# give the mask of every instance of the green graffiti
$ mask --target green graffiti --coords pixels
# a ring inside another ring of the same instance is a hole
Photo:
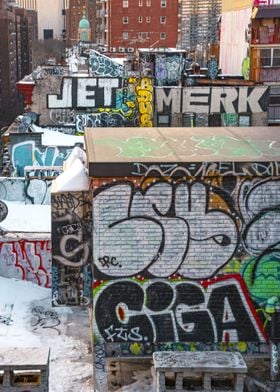
[[[241,272],[246,283],[251,296],[259,305],[266,305],[271,297],[278,297],[280,300],[280,253],[274,252],[267,255],[265,255],[260,259],[256,257],[252,257],[248,259],[246,263]]]
[[[168,147],[166,142],[160,144],[155,140],[149,138],[141,137],[131,137],[126,140],[122,140],[113,138],[109,138],[96,140],[93,142],[98,145],[104,145],[110,147],[116,147],[119,151],[117,156],[125,158],[139,158],[143,157],[154,158],[159,158],[165,156],[172,155],[172,151]]]
[[[198,142],[196,145],[196,149],[203,150],[208,150],[208,152],[199,151],[201,155],[219,155],[219,157],[227,157],[231,156],[236,157],[260,157],[264,155],[275,156],[279,156],[280,152],[280,147],[275,146],[275,141],[267,140],[255,140],[254,142],[250,139],[241,139],[225,135],[226,136],[214,136],[202,138],[195,136],[191,136],[191,141]]]
[[[165,139],[164,141],[153,138],[138,136],[130,137],[126,139],[110,138],[106,138],[98,139],[93,142],[97,145],[103,145],[109,148],[113,148],[118,150],[116,156],[124,158],[149,158],[160,159],[170,157],[178,158],[178,154],[190,157],[201,156],[201,155],[210,157],[219,156],[219,159],[234,157],[239,158],[243,157],[258,158],[264,156],[276,157],[280,155],[280,146],[275,145],[276,141],[262,140],[257,140],[253,142],[249,139],[241,139],[225,135],[226,136],[216,136],[204,137],[194,136],[183,138],[174,138],[170,137]]]
[[[249,80],[250,70],[250,57],[245,57],[242,62],[242,74],[245,80]]]

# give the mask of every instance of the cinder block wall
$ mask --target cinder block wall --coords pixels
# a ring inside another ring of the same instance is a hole
[[[93,207],[94,291],[95,341],[98,346],[105,344],[106,356],[150,354],[154,349],[202,349],[207,348],[236,349],[242,352],[258,353],[264,347],[270,332],[270,319],[267,307],[279,293],[279,223],[280,181],[278,177],[247,176],[235,174],[222,175],[209,172],[206,177],[156,177],[106,178],[93,180],[94,200]]]

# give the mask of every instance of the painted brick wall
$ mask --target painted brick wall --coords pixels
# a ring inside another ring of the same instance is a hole
[[[265,305],[276,301],[280,294],[279,282],[280,254],[279,244],[280,222],[279,212],[280,194],[280,177],[253,177],[239,176],[232,173],[224,176],[209,172],[207,177],[143,177],[94,180],[93,226],[94,288],[94,327],[96,350],[95,366],[98,372],[105,369],[102,355],[114,356],[121,355],[146,355],[157,349],[192,350],[210,348],[255,353],[265,350],[267,339],[270,333],[270,316]]]
[[[51,244],[50,237],[46,235],[44,238],[36,237],[38,238],[31,237],[21,238],[20,240],[13,237],[3,237],[0,242],[0,276],[4,277],[30,281],[41,286],[49,288],[51,287],[52,280],[51,273]]]

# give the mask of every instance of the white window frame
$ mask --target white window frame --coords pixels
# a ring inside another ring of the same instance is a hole
[[[160,23],[162,24],[166,24],[166,18],[167,20],[166,16],[160,16]]]
[[[127,16],[123,16],[122,19],[122,23],[124,24],[128,24],[129,22],[129,17]]]
[[[277,57],[273,55],[275,54],[274,50],[280,51],[280,49],[278,48],[264,48],[260,49],[260,64],[261,68],[267,68],[276,67],[280,67],[280,52],[279,55]],[[262,50],[270,51],[270,57],[262,57],[261,54]],[[262,66],[261,60],[265,58],[265,59],[269,59],[269,64],[263,65]],[[274,59],[279,59],[279,64],[274,64]]]
[[[165,32],[160,32],[160,40],[165,40],[167,36]]]

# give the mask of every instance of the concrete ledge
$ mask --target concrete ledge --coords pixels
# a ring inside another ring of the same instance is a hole
[[[227,391],[242,392],[244,385],[244,378],[247,371],[247,367],[245,361],[240,353],[236,353],[213,351],[207,352],[154,352],[153,357],[154,365],[156,373],[156,392],[163,392],[167,391],[182,392],[194,390],[201,392],[208,392],[216,390],[222,391]],[[167,377],[173,374],[173,381],[168,386]],[[193,384],[196,384],[195,389],[193,389]],[[221,387],[216,388],[219,383]]]

